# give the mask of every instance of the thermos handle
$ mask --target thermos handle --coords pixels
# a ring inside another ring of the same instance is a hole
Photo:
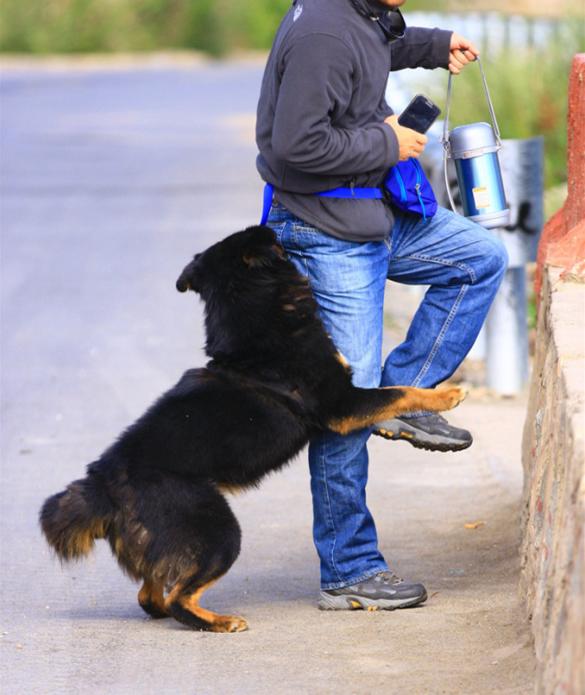
[[[501,137],[489,91],[486,78],[480,58],[477,56],[475,60],[479,66],[485,94],[498,147],[502,147]],[[452,95],[452,84],[453,74],[449,72],[446,103],[444,124],[443,129],[443,145],[448,151],[449,147],[449,120],[450,106]]]
[[[453,74],[449,72],[445,113],[442,142],[444,150],[443,155],[443,166],[446,189],[450,204],[453,211],[457,212],[451,191],[448,179],[447,164],[447,158],[450,154],[449,127],[449,117],[452,94],[452,84]],[[477,55],[476,60],[479,66],[487,102],[498,148],[502,147],[501,137],[489,91],[486,78],[480,58]]]

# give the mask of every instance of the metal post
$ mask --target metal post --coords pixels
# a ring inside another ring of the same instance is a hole
[[[487,358],[487,386],[502,395],[517,395],[523,388],[528,378],[528,331],[527,324],[526,263],[535,260],[538,242],[543,224],[543,141],[541,137],[521,140],[505,140],[500,155],[503,180],[511,215],[511,220],[508,228],[492,230],[503,242],[509,254],[509,266],[486,322]]]
[[[522,390],[528,378],[528,342],[526,286],[526,274],[524,266],[507,269],[502,284],[490,310],[486,323],[487,358],[486,362],[488,387],[503,395],[514,395]]]

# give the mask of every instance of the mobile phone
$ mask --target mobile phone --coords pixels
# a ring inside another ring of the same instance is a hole
[[[423,95],[419,94],[414,97],[406,108],[400,115],[398,119],[398,124],[416,131],[423,134],[429,129],[441,112],[438,106],[429,99]]]

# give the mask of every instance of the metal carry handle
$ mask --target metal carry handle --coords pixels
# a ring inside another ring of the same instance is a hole
[[[445,113],[442,142],[443,148],[443,168],[446,190],[452,210],[457,214],[457,211],[449,184],[447,166],[447,159],[451,154],[451,150],[449,138],[449,117],[452,94],[452,84],[453,74],[449,72]],[[488,106],[498,149],[502,147],[502,143],[499,129],[482,64],[478,55],[474,62],[478,63],[480,70],[485,93]]]
[[[478,55],[474,62],[477,62],[479,66],[485,94],[495,135],[498,147],[502,146],[500,133],[495,113],[491,99],[483,67]],[[450,155],[449,132],[449,116],[453,85],[453,74],[449,72],[445,113],[442,142],[448,156]]]

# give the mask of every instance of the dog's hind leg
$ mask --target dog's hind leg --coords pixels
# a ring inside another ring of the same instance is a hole
[[[246,622],[238,617],[219,615],[200,606],[201,595],[231,568],[240,551],[241,532],[237,520],[227,502],[214,485],[191,481],[187,478],[166,475],[155,485],[145,482],[141,488],[142,514],[141,521],[148,533],[148,547],[142,551],[143,562],[141,566],[149,568],[138,575],[144,577],[145,581],[138,598],[140,605],[150,614],[152,606],[156,612],[166,614],[193,629],[220,632],[234,632],[246,629]],[[163,603],[163,585],[169,592]],[[152,582],[152,578],[158,579],[159,583]]]
[[[170,614],[165,604],[163,583],[150,579],[144,579],[144,582],[138,594],[138,601],[141,608],[153,618],[162,618],[169,617]]]
[[[237,520],[224,497],[214,488],[200,488],[197,499],[188,498],[192,505],[187,513],[175,514],[172,534],[168,528],[166,535],[173,538],[175,543],[184,538],[180,551],[172,556],[167,576],[172,578],[172,587],[165,601],[166,610],[178,621],[192,629],[216,632],[239,632],[247,629],[247,622],[242,618],[230,615],[221,615],[202,607],[200,603],[202,594],[226,574],[237,558],[240,550],[241,533]]]

